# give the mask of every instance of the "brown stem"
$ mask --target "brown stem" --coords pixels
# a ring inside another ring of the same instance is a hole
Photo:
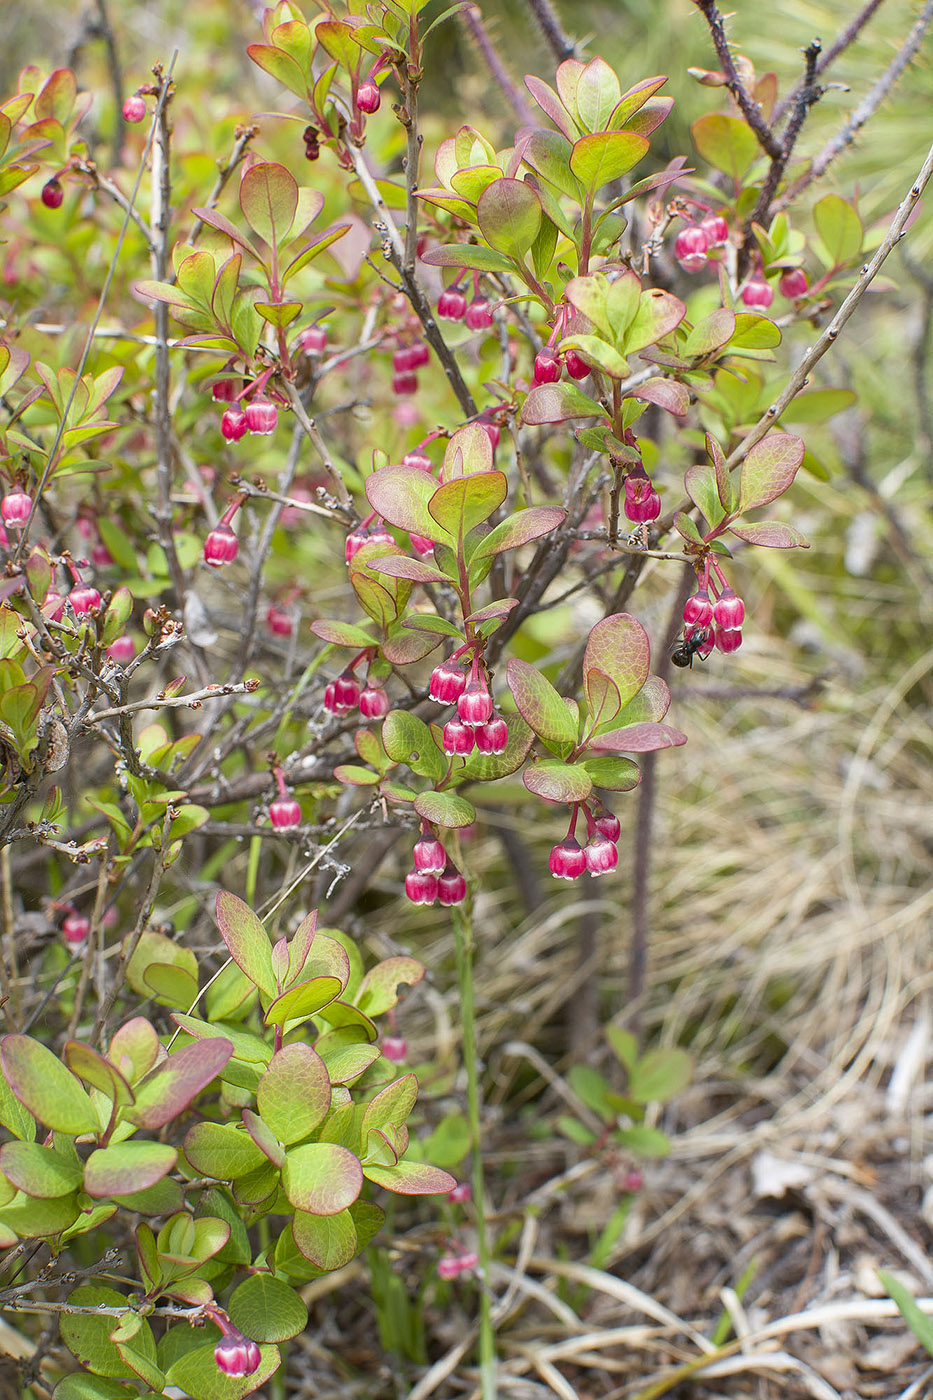
[[[713,0],[693,0],[707,21],[722,71],[726,80],[725,84],[737,103],[746,121],[755,134],[762,148],[772,160],[780,159],[782,147],[766,121],[759,106],[742,82],[734,63],[726,34],[722,15]]]
[[[784,193],[778,207],[785,207],[813,182],[821,178],[832,161],[850,145],[858,132],[875,113],[919,49],[933,17],[933,0],[926,0],[923,10],[891,63],[860,104],[855,109],[839,132],[828,141],[813,161],[809,171],[792,184]]]
[[[551,0],[525,0],[555,58],[560,62],[575,56],[575,44],[563,30]]]
[[[780,156],[773,160],[754,208],[746,224],[746,237],[745,252],[750,248],[752,227],[756,224],[768,227],[770,207],[809,110],[820,98],[823,90],[815,82],[817,63],[821,50],[820,41],[814,40],[805,51],[805,75],[781,144]]]
[[[816,66],[815,76],[819,77],[845,49],[849,47],[884,0],[869,0],[862,10],[840,34],[831,46],[821,56]],[[779,102],[772,113],[771,119],[772,129],[775,129],[786,113],[794,104],[800,95],[804,84],[803,79]]]
[[[159,851],[154,849],[153,867],[147,888],[140,902],[136,923],[132,932],[122,945],[113,974],[113,979],[109,991],[99,1007],[98,1015],[90,1041],[91,1046],[98,1045],[105,1034],[108,1018],[125,980],[128,964],[149,922],[164,868]],[[166,817],[165,827],[166,831],[169,823]]]

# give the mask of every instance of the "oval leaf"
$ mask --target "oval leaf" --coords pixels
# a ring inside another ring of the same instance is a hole
[[[523,782],[527,789],[547,801],[554,803],[568,803],[584,801],[591,795],[593,783],[583,767],[554,760],[545,760],[535,764],[523,773]]]
[[[501,178],[487,186],[477,202],[477,217],[480,229],[490,247],[513,258],[521,259],[530,248],[539,230],[543,213],[540,199],[531,185],[517,179]]]
[[[50,1129],[74,1135],[97,1131],[100,1125],[90,1098],[77,1079],[46,1046],[28,1036],[16,1033],[4,1036],[0,1053],[4,1075],[19,1102]]]
[[[241,180],[239,192],[240,207],[251,228],[272,248],[285,241],[292,227],[298,205],[298,187],[294,178],[285,167],[273,162],[258,162],[246,169]]]
[[[348,1149],[332,1143],[313,1143],[293,1148],[288,1152],[282,1174],[282,1185],[288,1199],[295,1208],[317,1215],[330,1216],[338,1214],[356,1200],[362,1187],[363,1174],[360,1162]]]
[[[285,1047],[274,1055],[257,1088],[257,1104],[260,1115],[279,1141],[287,1146],[309,1135],[324,1118],[331,1104],[331,1088],[327,1068],[318,1054],[306,1044],[296,1043]]]

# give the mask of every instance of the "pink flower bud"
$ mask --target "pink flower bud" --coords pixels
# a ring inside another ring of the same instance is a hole
[[[698,589],[696,593],[687,599],[684,605],[683,614],[684,623],[688,626],[696,626],[704,629],[709,626],[713,618],[713,609],[707,589]]]
[[[357,92],[356,103],[358,110],[366,114],[373,114],[379,109],[381,102],[381,97],[379,89],[376,83],[370,79],[366,79],[360,85]]]
[[[54,590],[50,590],[47,594],[42,607],[43,616],[48,620],[58,622],[64,614],[65,600],[61,595]]]
[[[273,635],[285,638],[290,637],[293,631],[293,621],[287,612],[273,604],[268,609],[266,615],[266,624]]]
[[[209,532],[204,545],[204,560],[211,567],[218,568],[230,563],[237,557],[238,549],[238,538],[230,525],[220,523]]]
[[[595,877],[608,872],[616,868],[618,860],[617,848],[614,842],[604,835],[600,834],[592,838],[587,844],[584,850],[585,864],[591,875]]]
[[[231,408],[224,412],[221,419],[221,431],[225,440],[231,442],[239,441],[246,433],[248,429],[248,421],[247,414],[239,408]]]
[[[467,680],[466,674],[460,665],[449,659],[437,665],[430,678],[429,693],[431,698],[440,703],[455,704],[465,689]]]
[[[413,343],[409,349],[409,368],[416,370],[427,365],[430,361],[430,352],[426,344],[422,341],[418,340]]]
[[[636,1192],[642,1189],[644,1180],[642,1172],[636,1169],[632,1169],[625,1173],[623,1180],[623,1188],[629,1192]]]
[[[307,353],[321,355],[326,348],[328,339],[326,329],[321,326],[312,326],[303,332],[301,339],[301,348]]]
[[[706,265],[709,240],[703,228],[696,226],[683,229],[676,237],[674,247],[674,254],[683,269],[689,272],[698,272]]]
[[[474,679],[467,684],[462,695],[457,699],[457,709],[460,720],[465,724],[474,728],[487,725],[493,714],[493,701],[485,682],[479,679]]]
[[[407,1041],[401,1036],[386,1036],[382,1042],[381,1051],[383,1056],[392,1063],[403,1063],[407,1060],[408,1050]]]
[[[76,614],[83,614],[100,607],[101,603],[101,596],[98,590],[92,586],[82,584],[72,589],[68,595],[68,601]]]
[[[774,299],[774,291],[763,277],[756,277],[746,283],[742,291],[742,301],[746,306],[758,308],[765,310],[770,307]]]
[[[215,382],[212,387],[212,399],[216,402],[231,403],[235,402],[238,389],[238,385],[236,381],[231,379],[223,379]]]
[[[270,805],[269,810],[270,821],[273,827],[279,830],[293,829],[301,824],[302,815],[300,805],[295,798],[276,798]]]
[[[457,1255],[445,1254],[439,1259],[437,1267],[439,1277],[445,1280],[452,1280],[459,1276],[461,1268],[460,1259]]]
[[[335,712],[339,714],[350,712],[358,707],[361,694],[361,685],[351,671],[344,671],[334,680],[334,692]]]
[[[393,371],[397,374],[402,374],[415,368],[413,361],[413,346],[402,346],[395,350],[392,361],[393,367]]]
[[[730,586],[726,584],[712,610],[712,615],[718,627],[727,630],[731,630],[740,628],[745,618],[745,608],[743,600],[736,594]]]
[[[591,372],[590,367],[574,349],[566,352],[564,362],[568,375],[575,380],[581,380],[587,377]]]
[[[403,460],[403,464],[429,473],[433,471],[433,465],[430,459],[422,452],[415,450],[404,455]]]
[[[413,534],[409,536],[412,547],[418,554],[424,557],[433,554],[435,545],[434,541],[426,537]]]
[[[712,214],[703,219],[700,226],[707,237],[709,248],[722,247],[728,241],[729,231],[726,219],[720,214]]]
[[[368,685],[360,694],[359,703],[360,714],[365,718],[381,718],[389,712],[390,706],[389,698],[384,688]]]
[[[408,899],[414,904],[431,905],[436,901],[438,892],[438,876],[412,869],[405,878],[405,892]]]
[[[12,529],[22,529],[29,518],[32,507],[32,497],[20,488],[16,488],[4,496],[0,502],[0,514],[6,527]]]
[[[323,704],[325,711],[332,713],[336,713],[335,687],[333,681],[325,687],[323,699]]]
[[[561,376],[561,364],[555,353],[547,348],[535,355],[533,377],[535,385],[557,382]]]
[[[124,635],[117,638],[107,649],[107,655],[116,663],[122,665],[132,660],[135,654],[135,645],[131,636]]]
[[[804,271],[799,267],[786,271],[779,281],[779,288],[782,294],[786,299],[794,300],[804,296],[809,289],[808,279]]]
[[[50,209],[58,209],[63,202],[64,194],[60,181],[56,178],[52,178],[42,188],[40,197],[44,206]]]
[[[216,1345],[214,1353],[215,1361],[219,1370],[228,1376],[237,1378],[250,1376],[256,1372],[261,1362],[260,1348],[256,1342],[248,1338],[236,1329],[230,1328]]]
[[[477,420],[478,426],[487,434],[494,453],[499,444],[501,436],[501,430],[498,424],[491,420],[486,418],[481,418]]]
[[[277,425],[278,417],[278,411],[274,403],[264,397],[258,397],[250,402],[245,411],[247,428],[253,435],[269,435],[273,433]]]
[[[444,906],[451,906],[459,904],[464,900],[466,893],[466,881],[462,873],[449,862],[444,871],[438,879],[438,900]]]
[[[487,298],[476,296],[467,307],[465,315],[465,323],[468,329],[472,331],[489,330],[493,325],[495,321]]]
[[[464,319],[467,308],[467,300],[463,293],[455,289],[446,289],[440,295],[437,305],[437,314],[442,319],[457,321]]]
[[[416,394],[418,387],[417,374],[413,371],[394,374],[392,381],[392,389],[394,394],[398,396],[410,396]]]
[[[132,124],[138,124],[145,118],[147,109],[145,99],[139,94],[126,97],[122,107],[122,114],[125,121]]]
[[[349,564],[362,547],[369,541],[369,532],[357,526],[346,538],[345,545],[345,554],[346,562]]]
[[[481,754],[494,755],[503,753],[507,747],[508,737],[508,728],[505,720],[500,717],[495,717],[487,723],[479,727],[475,731],[476,747]]]
[[[458,1205],[468,1203],[472,1198],[472,1191],[469,1182],[459,1182],[449,1192],[447,1198],[450,1203]]]
[[[621,832],[621,826],[618,817],[604,806],[600,806],[593,812],[594,825],[597,831],[614,843],[618,842]]]
[[[450,756],[465,756],[471,753],[475,744],[475,729],[456,719],[448,722],[444,727],[442,737],[442,745],[445,753]]]
[[[439,839],[423,835],[415,844],[413,851],[413,860],[414,868],[421,873],[431,873],[439,875],[443,873],[448,864],[446,850]]]
[[[659,516],[661,508],[660,496],[653,487],[649,478],[642,468],[637,468],[625,479],[625,513],[627,518],[634,523],[650,522]]]
[[[464,1251],[459,1258],[460,1273],[474,1271],[478,1267],[479,1261],[478,1254],[474,1251]]]
[[[742,643],[742,633],[740,629],[722,629],[718,627],[715,630],[715,645],[717,649],[726,654],[737,651]]]
[[[575,838],[569,836],[552,848],[549,859],[549,871],[557,878],[572,880],[579,878],[587,868],[586,855]]]
[[[91,926],[89,918],[76,912],[70,912],[63,921],[62,931],[65,942],[70,946],[74,947],[85,942],[89,935]]]

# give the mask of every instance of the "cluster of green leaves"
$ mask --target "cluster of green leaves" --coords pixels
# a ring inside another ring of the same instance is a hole
[[[670,1152],[670,1140],[662,1130],[644,1123],[647,1107],[652,1104],[664,1104],[683,1090],[690,1082],[692,1067],[689,1055],[681,1049],[655,1049],[640,1053],[635,1035],[621,1028],[609,1025],[606,1029],[607,1042],[626,1075],[625,1093],[615,1091],[606,1077],[589,1065],[573,1065],[568,1074],[568,1083],[579,1100],[603,1126],[597,1131],[589,1121],[567,1115],[560,1115],[557,1125],[568,1138],[586,1148],[611,1146],[646,1157],[660,1157]]]
[[[3,197],[26,181],[39,168],[31,159],[41,151],[63,166],[71,154],[80,154],[87,148],[76,134],[76,128],[89,110],[92,100],[90,92],[78,95],[75,74],[69,69],[57,69],[45,80],[39,67],[29,66],[20,73],[17,94],[0,105],[0,211],[4,208]]]

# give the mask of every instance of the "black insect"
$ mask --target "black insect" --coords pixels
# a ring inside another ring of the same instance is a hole
[[[697,629],[679,640],[675,645],[671,653],[672,664],[680,668],[692,668],[694,657],[709,643],[709,631],[705,629]]]

